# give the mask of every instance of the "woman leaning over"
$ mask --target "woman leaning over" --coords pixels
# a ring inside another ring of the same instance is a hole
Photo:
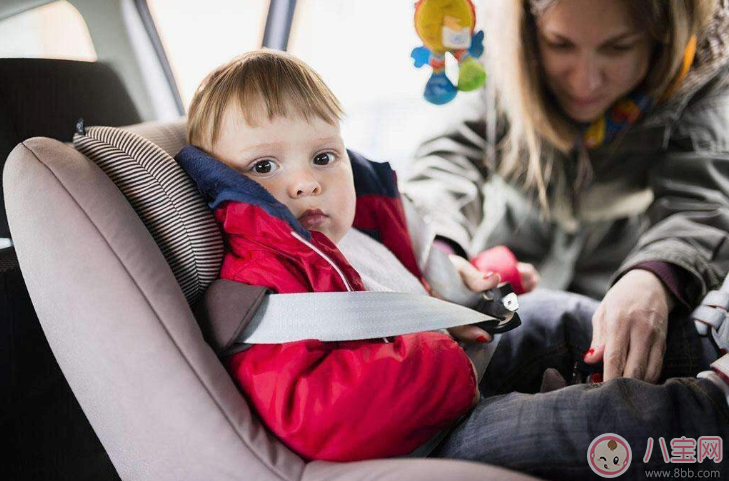
[[[656,382],[661,376],[669,332],[664,375],[693,375],[713,357],[699,354],[709,341],[699,341],[685,309],[695,305],[729,271],[729,97],[729,4],[728,0],[488,0],[486,36],[489,75],[498,103],[483,94],[471,115],[444,134],[421,145],[405,191],[431,217],[442,245],[470,257],[493,245],[507,245],[520,260],[535,265],[545,287],[570,290],[602,300],[579,329],[590,364],[604,360],[604,380],[624,376]],[[513,344],[511,357],[493,366],[511,367],[528,341],[504,339]],[[536,336],[534,323],[549,321],[529,319],[519,336]],[[687,345],[690,337],[698,348],[691,353],[674,352],[674,346]],[[535,292],[531,303],[549,302],[549,297]],[[513,385],[496,388],[502,392],[519,387]]]

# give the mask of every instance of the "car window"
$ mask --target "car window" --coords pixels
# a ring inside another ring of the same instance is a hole
[[[220,0],[147,0],[148,5],[175,77],[185,108],[187,108],[195,90],[206,74],[219,65],[237,55],[260,47],[263,35],[270,0],[244,0],[240,1]]]
[[[41,7],[29,10],[4,20],[0,21],[0,57],[20,57],[65,59],[91,61],[97,60],[97,56],[86,24],[76,8],[66,1],[58,1]]]
[[[298,0],[288,47],[289,52],[301,58],[317,70],[342,103],[347,116],[342,123],[343,135],[348,147],[359,151],[373,159],[390,161],[400,172],[404,171],[417,146],[456,113],[464,101],[473,100],[474,93],[459,95],[456,100],[445,106],[435,106],[427,103],[422,97],[424,87],[430,74],[430,68],[416,69],[410,57],[411,49],[422,45],[413,27],[414,2],[385,0],[352,1],[330,0]],[[449,67],[456,63],[449,58]]]

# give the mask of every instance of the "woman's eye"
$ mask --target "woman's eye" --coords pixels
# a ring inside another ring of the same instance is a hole
[[[315,165],[328,165],[336,160],[335,154],[328,152],[326,153],[317,154],[314,158],[313,161]]]
[[[572,45],[572,44],[564,42],[551,42],[547,44],[551,49],[556,50],[563,50],[565,51],[571,49]]]
[[[272,172],[276,170],[277,168],[276,164],[270,160],[262,160],[256,162],[251,169],[254,172],[260,174],[267,174]]]
[[[614,45],[612,46],[612,50],[618,52],[624,52],[629,50],[633,48],[633,44],[617,44],[619,45]]]

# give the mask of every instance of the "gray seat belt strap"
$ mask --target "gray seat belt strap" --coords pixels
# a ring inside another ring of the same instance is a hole
[[[273,344],[310,339],[325,341],[341,341],[380,338],[472,324],[495,319],[475,310],[428,296],[393,292],[321,292],[323,293],[275,294],[266,296],[251,322],[238,339],[238,343],[259,344]]]
[[[323,341],[340,341],[378,338],[472,324],[495,318],[462,306],[474,307],[479,301],[482,295],[470,291],[465,285],[456,269],[447,256],[431,245],[435,236],[431,226],[422,220],[411,203],[403,198],[408,228],[418,264],[434,291],[443,300],[428,296],[394,292],[328,292],[267,295],[258,309],[252,321],[237,339],[237,343],[254,344],[270,344],[296,341],[306,339],[317,339]]]
[[[694,310],[691,315],[695,322],[697,330],[701,336],[707,336],[711,335],[720,349],[729,349],[729,322],[727,322],[727,310],[729,307],[729,275],[727,275],[719,289],[708,292],[702,301]]]
[[[403,206],[406,216],[408,230],[416,257],[419,268],[435,293],[441,298],[465,306],[473,306],[478,303],[480,295],[471,291],[463,282],[456,268],[446,254],[433,246],[435,238],[435,232],[432,226],[424,220],[415,207],[404,195],[402,198]]]

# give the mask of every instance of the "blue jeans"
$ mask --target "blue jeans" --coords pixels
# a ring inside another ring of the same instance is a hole
[[[662,436],[669,447],[671,439],[683,436],[694,438],[717,435],[729,442],[729,408],[723,393],[709,381],[692,378],[672,379],[658,386],[630,379],[618,379],[599,385],[577,385],[538,395],[543,371],[550,367],[558,369],[566,379],[570,379],[575,360],[580,359],[590,343],[592,314],[597,306],[596,301],[577,295],[551,291],[538,292],[519,298],[523,326],[502,336],[481,387],[487,394],[469,416],[444,439],[431,456],[486,462],[548,479],[570,480],[599,479],[587,464],[587,450],[592,440],[603,433],[614,433],[623,437],[631,446],[633,457],[631,466],[621,479],[645,479],[645,471],[651,469],[672,469],[679,465],[664,464],[658,442]],[[694,376],[716,357],[713,347],[702,342],[686,315],[676,315],[669,322],[668,344],[663,377]],[[706,459],[702,464],[681,464],[687,470],[719,469],[724,480],[729,474],[729,455],[724,447],[726,462],[718,464]],[[647,464],[642,462],[650,437],[654,439],[653,453]]]

